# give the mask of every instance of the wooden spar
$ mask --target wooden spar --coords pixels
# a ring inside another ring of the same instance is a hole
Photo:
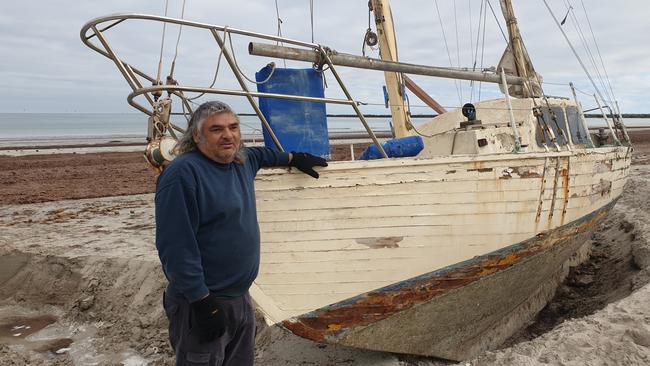
[[[411,79],[407,75],[403,75],[406,87],[412,92],[421,100],[439,114],[446,113],[446,110],[422,89]]]
[[[429,66],[398,62],[393,62],[341,53],[332,50],[329,56],[334,65],[383,71],[401,72],[406,74],[421,75],[464,80],[470,80],[500,84],[502,82],[500,75],[493,73],[489,73],[459,70],[450,68]],[[313,50],[251,42],[248,47],[249,54],[253,55],[310,62],[319,62],[321,58],[319,54]],[[509,85],[523,85],[525,79],[517,76],[506,75],[506,80]]]
[[[410,121],[410,112],[405,104],[405,98],[403,89],[404,81],[401,73],[385,71],[384,74],[391,112],[394,132],[397,138],[408,136],[412,127]],[[387,61],[398,62],[398,56],[396,40],[389,0],[371,0],[370,4],[374,13],[379,45],[381,59]]]

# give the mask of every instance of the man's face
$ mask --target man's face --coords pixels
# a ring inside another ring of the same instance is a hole
[[[219,163],[226,164],[233,162],[240,147],[241,138],[239,121],[233,113],[224,112],[209,116],[204,122],[202,128],[204,138],[202,142],[197,134],[193,137],[197,143],[197,148],[205,155],[209,158]]]

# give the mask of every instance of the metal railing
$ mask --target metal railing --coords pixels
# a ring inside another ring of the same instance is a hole
[[[260,120],[264,129],[268,132],[278,149],[283,152],[283,148],[270,125],[261,111],[254,97],[287,99],[296,101],[315,102],[348,105],[352,107],[370,137],[384,158],[388,156],[358,106],[359,102],[353,99],[336,70],[335,66],[321,45],[277,36],[254,32],[228,27],[161,16],[138,14],[115,14],[94,19],[85,24],[80,31],[80,36],[84,44],[100,54],[112,60],[127,82],[132,90],[127,99],[130,105],[149,116],[153,115],[156,102],[154,96],[158,93],[166,92],[181,99],[185,109],[191,112],[191,107],[184,93],[189,92],[241,96],[247,99]],[[241,90],[173,85],[156,85],[145,88],[139,78],[155,84],[158,80],[139,69],[123,61],[109,43],[104,33],[119,24],[128,20],[142,20],[174,24],[206,30],[211,33],[242,88]],[[272,93],[250,91],[236,65],[233,57],[228,50],[218,32],[227,33],[279,42],[310,49],[323,55],[322,59],[339,84],[347,99],[311,97]],[[151,110],[134,99],[139,96],[143,96],[151,106]],[[94,38],[99,39],[99,44],[92,43]],[[182,131],[179,127],[171,125],[177,130]]]

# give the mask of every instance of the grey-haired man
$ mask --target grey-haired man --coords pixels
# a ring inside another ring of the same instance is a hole
[[[317,179],[318,175],[313,166],[328,166],[325,160],[307,153],[284,153],[261,147],[242,148],[239,118],[227,104],[215,101],[202,104],[194,113],[184,134],[177,145],[177,157],[158,178],[155,201],[156,227],[156,245],[164,272],[169,282],[163,298],[164,307],[170,323],[169,332],[170,342],[176,353],[176,365],[253,365],[255,322],[253,309],[248,291],[258,272],[260,256],[260,239],[256,211],[253,181],[258,170],[263,167],[293,166]]]

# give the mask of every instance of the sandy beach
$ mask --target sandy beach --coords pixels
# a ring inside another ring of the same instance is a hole
[[[160,299],[166,281],[161,271],[154,244],[153,193],[156,175],[147,167],[141,152],[110,152],[90,153],[82,150],[64,154],[46,154],[51,145],[40,154],[10,157],[9,150],[0,151],[0,365],[172,365],[173,357],[167,339],[167,325]],[[650,130],[631,132],[635,149],[629,181],[623,195],[612,212],[591,238],[590,259],[572,268],[551,303],[545,307],[530,325],[516,334],[500,348],[459,364],[468,365],[650,365],[650,209]],[[375,352],[315,343],[297,337],[277,327],[266,327],[261,320],[257,338],[256,365],[448,365],[452,362],[424,357]],[[342,146],[334,153],[339,159],[350,155],[350,146]],[[358,154],[363,146],[356,146],[354,152]]]

